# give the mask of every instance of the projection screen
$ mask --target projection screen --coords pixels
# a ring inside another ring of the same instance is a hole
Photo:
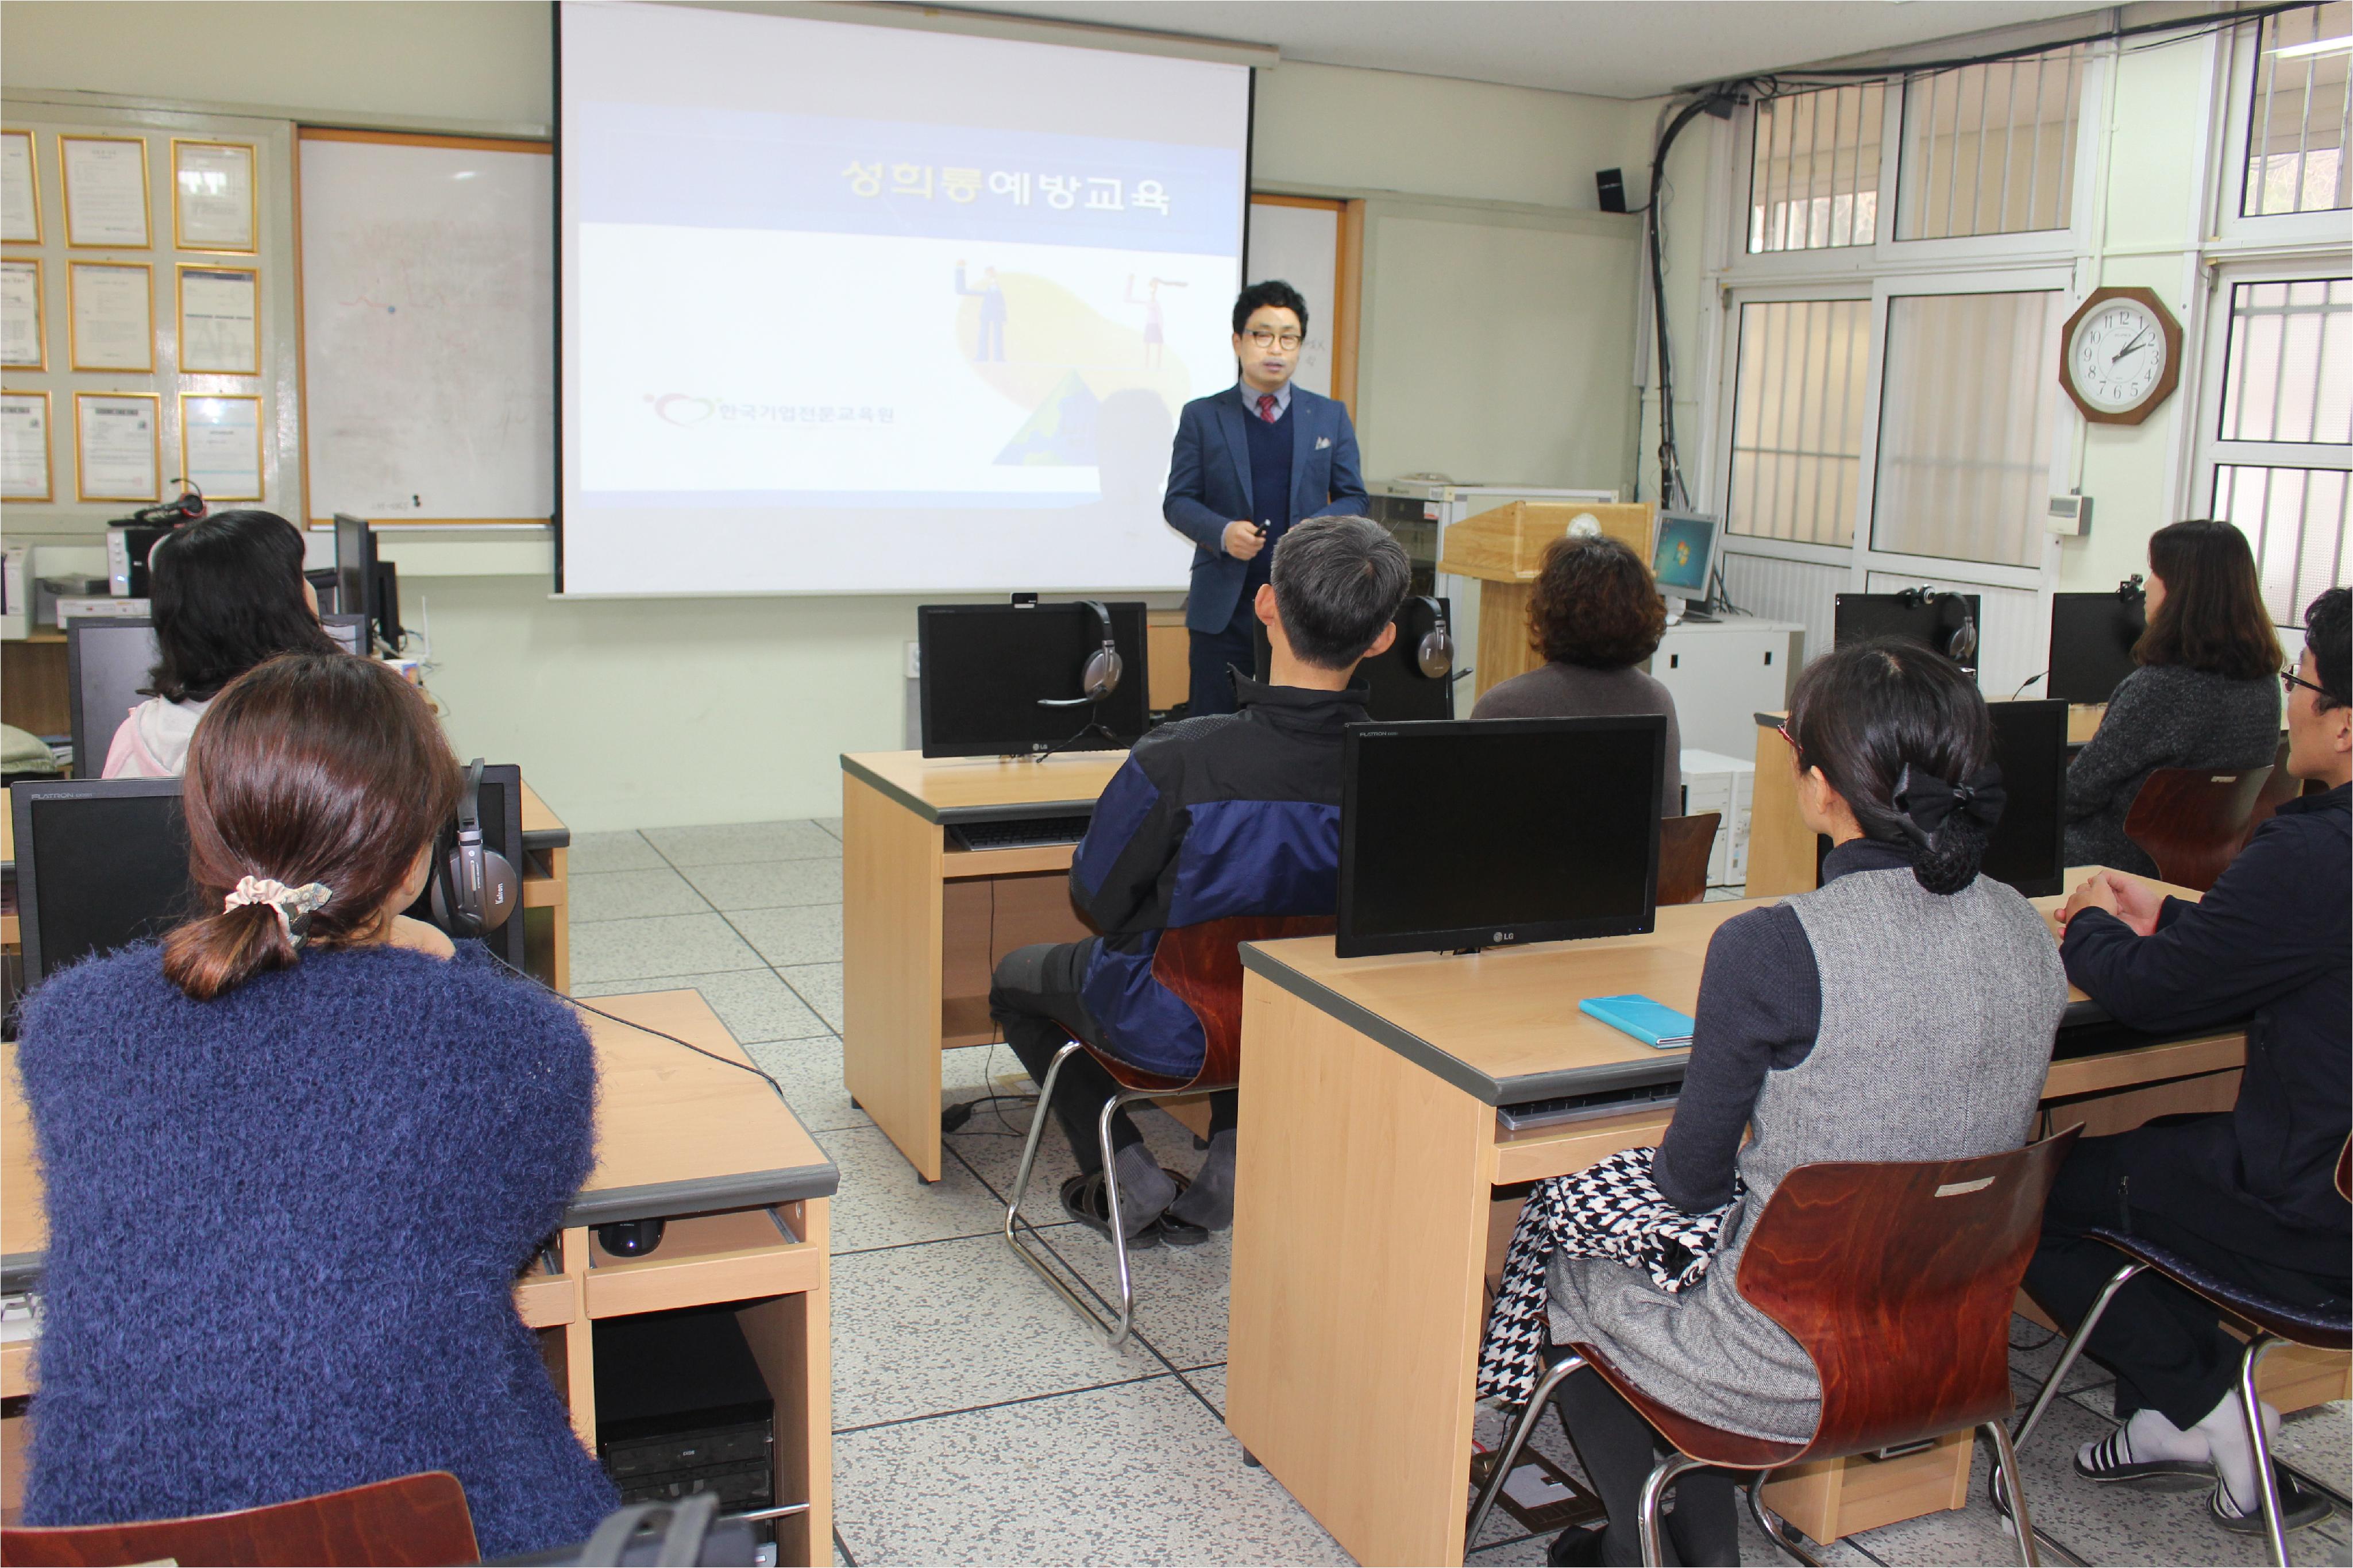
[[[1234,382],[1229,314],[1241,272],[1250,97],[1249,67],[1092,48],[682,6],[568,1],[559,8],[562,591],[574,595],[1144,590],[1182,587],[1192,546],[1160,521],[1160,503],[1177,409]]]

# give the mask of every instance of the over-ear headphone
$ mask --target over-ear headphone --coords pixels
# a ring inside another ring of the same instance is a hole
[[[502,925],[512,915],[519,900],[521,879],[513,866],[499,852],[485,847],[480,816],[480,785],[485,762],[479,757],[469,763],[459,804],[454,840],[438,862],[438,870],[431,888],[432,911],[437,921],[464,936],[478,937]]]
[[[1422,676],[1433,679],[1446,679],[1451,673],[1455,649],[1443,601],[1434,596],[1418,596],[1416,601],[1428,606],[1432,617],[1432,627],[1419,640],[1415,651],[1416,666]]]
[[[1101,646],[1089,653],[1079,674],[1082,696],[1065,700],[1039,700],[1039,705],[1052,707],[1073,707],[1103,701],[1117,690],[1124,670],[1124,661],[1116,647],[1112,617],[1106,605],[1099,601],[1090,600],[1081,602],[1095,616],[1102,637]]]
[[[2118,584],[2117,594],[2120,602],[2129,605],[2143,603],[2146,597],[2143,574],[2137,573]]]
[[[208,508],[199,488],[186,479],[175,479],[173,483],[185,487],[175,499],[140,509],[132,514],[128,521],[144,525],[178,526],[206,516]]]
[[[1941,650],[1957,662],[1966,663],[1974,657],[1978,646],[1978,629],[1965,595],[1917,586],[1900,591],[1897,601],[1907,608],[1934,604],[1939,607],[1938,630],[1944,634]]]

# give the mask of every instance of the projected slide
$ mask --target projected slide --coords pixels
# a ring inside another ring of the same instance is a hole
[[[563,13],[565,587],[567,592],[913,592],[1181,587],[1192,547],[1159,520],[1176,409],[1233,382],[1229,311],[1239,281],[1249,83],[1242,68],[838,23],[629,5],[565,5]]]

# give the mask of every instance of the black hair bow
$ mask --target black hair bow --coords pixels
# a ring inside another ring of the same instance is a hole
[[[2007,799],[1998,767],[1989,765],[1978,770],[1957,786],[1907,763],[1901,772],[1893,800],[1900,826],[1918,844],[1926,846],[1947,819],[1957,811],[1990,831],[1998,822]]]

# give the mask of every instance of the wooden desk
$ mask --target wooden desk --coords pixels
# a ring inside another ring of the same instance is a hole
[[[993,969],[1002,954],[1030,942],[1080,940],[1090,933],[1069,901],[1066,878],[1074,846],[1062,844],[968,852],[949,840],[949,823],[1088,816],[1126,752],[1071,753],[1041,762],[923,758],[916,752],[843,754],[844,892],[843,939],[844,1079],[850,1096],[886,1132],[926,1183],[940,1179],[941,1050],[999,1040],[986,1005]]]
[[[1360,1563],[1459,1563],[1461,1558],[1476,1361],[1489,1279],[1498,1271],[1527,1183],[1580,1169],[1618,1150],[1656,1143],[1672,1114],[1662,1109],[1508,1134],[1493,1107],[1587,1090],[1679,1079],[1688,1053],[1655,1051],[1577,1012],[1577,996],[1637,990],[1689,1011],[1713,931],[1757,900],[1662,908],[1653,935],[1490,951],[1477,955],[1335,959],[1331,937],[1246,945],[1240,1148],[1232,1267],[1228,1426]],[[2234,1096],[2244,1037],[2233,1033],[2054,1061],[2046,1087],[2051,1121],[2118,1131],[2152,1115],[2135,1096],[2169,1095],[2166,1109],[2223,1109]],[[1815,1465],[1783,1473],[1767,1492],[1786,1516],[1820,1541],[1964,1502],[1970,1443],[1966,1432],[1905,1460]]]
[[[776,1495],[780,1502],[809,1500],[811,1512],[779,1521],[780,1562],[815,1564],[831,1562],[828,1207],[839,1173],[774,1091],[754,1077],[591,1013],[583,1016],[598,1054],[598,1165],[565,1215],[553,1266],[535,1261],[517,1283],[515,1304],[524,1322],[538,1332],[552,1377],[585,1444],[595,1447],[594,1321],[679,1308],[732,1302],[776,1403]],[[0,1246],[11,1290],[37,1279],[46,1239],[39,1182],[10,1044],[0,1077]],[[740,1062],[748,1059],[695,991],[600,999],[597,1006]],[[649,1256],[625,1260],[603,1252],[587,1226],[651,1216],[669,1221],[662,1243]],[[0,1352],[0,1396],[13,1400],[32,1391],[30,1344],[16,1342]],[[25,1414],[16,1405],[0,1421],[12,1458],[20,1453]],[[22,1486],[17,1464],[11,1462],[5,1505],[15,1508]]]
[[[568,865],[569,830],[526,782],[522,784],[522,825],[524,856],[522,898],[531,969],[558,992],[569,994]],[[15,951],[19,945],[18,916],[14,906],[13,811],[0,799],[0,877],[11,885],[9,905],[0,916],[0,950]],[[534,921],[529,910],[548,910],[548,914]]]
[[[0,721],[37,736],[67,734],[71,726],[66,637],[62,631],[48,626],[22,639],[9,639],[0,646]]]

